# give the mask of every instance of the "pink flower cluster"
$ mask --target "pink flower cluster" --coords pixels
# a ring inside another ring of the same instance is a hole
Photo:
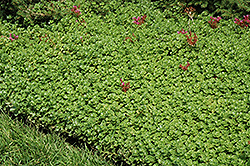
[[[73,13],[74,11],[75,15],[76,13],[78,18],[81,13],[79,9],[80,8],[80,4],[77,8],[77,6],[73,6],[73,8],[71,10]]]
[[[182,66],[181,64],[178,66],[184,70],[187,70],[190,65],[190,64],[187,60],[187,65],[186,66]]]
[[[213,28],[213,29],[217,28],[217,24],[221,19],[221,17],[216,17],[218,18],[214,17],[211,16],[210,19],[212,20],[207,22],[210,24],[211,28]]]
[[[190,36],[192,35],[191,30],[189,35],[186,35],[188,44],[192,46],[194,46],[198,40],[198,38],[196,34],[194,32],[194,37]],[[189,32],[187,30],[186,32],[183,28],[181,31],[177,31],[178,34],[182,33],[180,34],[185,34]]]
[[[133,42],[137,40],[134,40],[134,41],[130,38],[132,37],[126,37],[124,41],[128,40],[129,38],[130,42],[135,43]],[[133,37],[135,37],[135,38],[137,37],[133,34],[135,33],[132,33]]]
[[[186,35],[188,44],[192,46],[194,46],[198,40],[198,38],[196,34],[194,32],[194,37],[191,37],[192,34],[190,30],[190,35]]]
[[[18,35],[13,34],[14,35],[14,39],[12,38],[12,34],[9,34],[10,35],[9,39],[12,41],[17,40],[18,39]]]
[[[136,17],[131,18],[135,20],[135,21],[132,22],[138,25],[142,25],[144,23],[147,16],[145,15],[140,17],[138,15],[137,19]]]
[[[121,85],[120,86],[122,87],[122,91],[126,92],[130,87],[129,83],[130,85],[129,81],[125,86],[125,84],[120,77]]]
[[[188,33],[188,31],[185,31],[183,28],[181,31],[177,31],[178,34],[181,34],[179,33],[184,34]]]
[[[242,20],[240,20],[237,18],[236,17],[234,23],[238,25],[243,28],[245,28],[249,26],[250,26],[250,21],[249,18],[250,18],[249,15],[245,15],[247,16],[242,16],[245,18]],[[249,25],[247,25],[248,23]]]

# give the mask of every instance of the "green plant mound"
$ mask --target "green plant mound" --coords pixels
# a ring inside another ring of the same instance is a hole
[[[20,34],[18,40],[11,41],[7,38],[1,38],[0,47],[0,97],[1,107],[17,116],[24,115],[29,121],[78,138],[91,144],[105,157],[111,158],[115,161],[123,160],[132,165],[220,165],[244,165],[249,164],[250,116],[249,112],[250,106],[250,51],[249,29],[242,29],[231,20],[221,20],[219,28],[213,29],[208,25],[209,16],[200,15],[190,23],[198,37],[198,41],[193,47],[187,44],[185,35],[178,34],[177,31],[188,26],[188,17],[181,17],[177,19],[165,19],[164,13],[154,9],[154,5],[145,1],[143,5],[139,4],[126,3],[114,12],[109,12],[104,16],[88,13],[78,18],[69,14],[55,24],[51,21],[44,29],[37,26],[23,29],[2,21],[0,25],[0,33],[6,36],[10,33]],[[132,17],[143,16],[145,13],[147,17],[145,23],[139,26],[133,23]],[[125,83],[130,82],[130,87],[126,92],[122,92],[120,77]],[[187,70],[181,70],[180,64],[185,66],[188,60],[190,64]]]

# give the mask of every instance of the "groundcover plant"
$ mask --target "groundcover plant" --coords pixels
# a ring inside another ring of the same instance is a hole
[[[67,2],[68,12],[58,23],[51,20],[46,24],[30,26],[22,28],[1,19],[0,28],[1,37],[0,42],[0,100],[2,108],[18,116],[23,116],[29,121],[37,125],[49,128],[61,134],[67,134],[86,142],[94,148],[98,150],[103,157],[110,158],[116,162],[123,161],[131,165],[248,165],[250,158],[250,113],[250,51],[249,27],[241,25],[240,21],[213,17],[205,12],[195,16],[195,9],[190,7],[176,18],[166,18],[165,13],[155,8],[154,3],[147,1],[136,3],[114,1],[108,4],[98,4],[106,9],[103,15],[91,11],[87,2]],[[248,16],[244,16],[244,25],[248,23]]]

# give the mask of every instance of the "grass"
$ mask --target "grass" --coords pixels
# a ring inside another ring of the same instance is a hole
[[[98,166],[113,165],[105,161],[101,158],[95,153],[89,150],[86,146],[76,147],[68,143],[63,139],[53,133],[51,134],[45,134],[39,131],[33,127],[31,127],[17,120],[13,120],[8,116],[2,112],[0,112],[0,165],[32,165],[30,166],[38,165],[70,165],[75,166],[79,165],[90,166]]]

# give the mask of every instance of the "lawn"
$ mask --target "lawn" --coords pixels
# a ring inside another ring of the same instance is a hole
[[[12,120],[9,116],[5,114],[1,111],[0,116],[0,165],[28,165],[32,166],[37,165],[69,165],[100,166],[107,166],[114,165],[110,162],[107,162],[102,158],[95,152],[91,151],[83,145],[79,146],[80,145],[75,146],[66,142],[66,140],[60,137],[56,133],[45,134],[37,129],[21,122],[16,120]]]

